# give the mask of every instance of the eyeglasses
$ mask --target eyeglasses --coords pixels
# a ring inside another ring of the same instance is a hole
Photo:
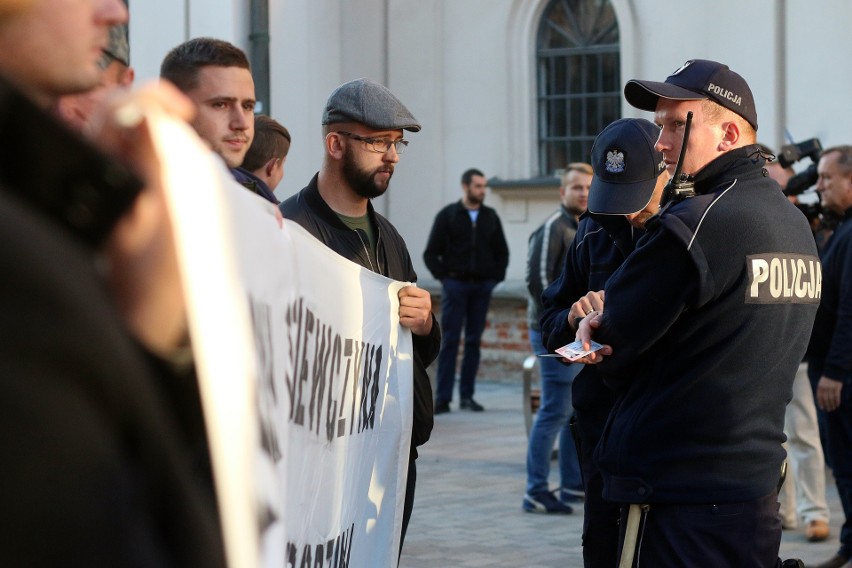
[[[407,146],[409,141],[403,139],[391,140],[384,138],[363,137],[346,131],[336,131],[337,134],[341,134],[356,140],[364,142],[371,151],[384,154],[390,150],[392,145],[398,154],[403,154]]]

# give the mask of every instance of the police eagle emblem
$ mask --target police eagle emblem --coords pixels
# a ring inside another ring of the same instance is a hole
[[[607,152],[606,167],[606,171],[610,173],[620,173],[624,171],[625,165],[623,152],[616,150],[611,150]]]

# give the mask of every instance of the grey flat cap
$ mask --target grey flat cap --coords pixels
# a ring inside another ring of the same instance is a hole
[[[126,66],[129,66],[129,56],[128,29],[126,24],[112,26],[110,29],[108,46],[103,50],[103,54],[98,64],[104,69],[114,60],[120,62]]]
[[[422,126],[405,106],[384,86],[364,77],[343,84],[336,88],[329,97],[322,118],[323,125],[347,122],[357,122],[377,130],[396,130],[403,129],[418,133]]]

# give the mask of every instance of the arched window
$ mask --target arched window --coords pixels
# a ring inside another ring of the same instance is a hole
[[[619,32],[614,10],[609,0],[552,0],[543,13],[537,36],[537,62],[539,174],[550,175],[572,161],[589,161],[590,150],[595,137],[606,125],[620,117],[621,99],[621,85],[619,67]]]

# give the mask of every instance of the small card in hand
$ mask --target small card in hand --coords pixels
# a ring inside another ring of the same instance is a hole
[[[564,357],[570,361],[574,361],[584,357],[602,348],[604,346],[590,339],[590,350],[584,350],[582,343],[578,340],[557,349],[556,348],[556,353]]]

